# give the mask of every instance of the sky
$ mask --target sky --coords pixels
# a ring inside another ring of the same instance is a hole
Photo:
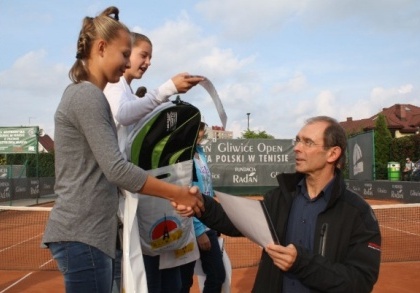
[[[383,109],[398,103],[420,106],[420,1],[416,0],[316,0],[188,0],[136,1],[42,0],[38,1],[16,0],[0,0],[0,126],[38,126],[54,138],[54,114],[66,86],[70,83],[68,72],[75,60],[77,39],[84,16],[96,16],[108,6],[117,6],[120,11],[120,19],[131,30],[147,35],[153,42],[152,64],[141,80],[132,81],[132,89],[142,85],[152,90],[179,72],[206,76],[215,86],[228,117],[226,130],[233,131],[235,139],[248,129],[256,132],[264,131],[279,139],[294,138],[307,118],[325,114],[344,122],[349,116],[356,120],[371,117]],[[180,97],[199,108],[207,125],[221,126],[216,109],[208,93],[199,85]]]

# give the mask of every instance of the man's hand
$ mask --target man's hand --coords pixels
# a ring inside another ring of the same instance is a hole
[[[182,193],[175,198],[171,203],[176,210],[179,215],[186,217],[193,216],[195,215],[199,217],[201,216],[201,212],[205,210],[204,209],[203,199],[198,187],[195,186],[191,187],[182,187]],[[187,194],[184,194],[184,191],[187,191]]]
[[[295,261],[297,257],[297,251],[294,245],[293,244],[289,244],[289,245],[285,247],[280,245],[270,244],[265,248],[265,250],[269,256],[270,256],[273,261],[275,265],[283,271],[287,271],[291,268]]]

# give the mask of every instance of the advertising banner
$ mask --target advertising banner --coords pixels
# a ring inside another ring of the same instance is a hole
[[[347,188],[359,194],[363,197],[368,199],[389,200],[393,200],[406,203],[420,203],[420,185],[418,182],[398,181],[392,181],[380,180],[374,181],[346,180]]]
[[[30,178],[0,179],[0,202],[20,200],[27,199],[35,199],[46,196],[50,197],[54,195],[54,191],[55,177],[44,177],[42,178]]]
[[[22,178],[26,177],[26,166],[24,165],[0,165],[0,178]]]
[[[374,145],[374,138],[373,131],[353,136],[348,139],[348,149],[349,157],[348,155],[349,169],[349,179],[354,180],[373,180],[374,152],[373,153]]]
[[[9,154],[26,153],[30,153],[37,154],[38,141],[37,136],[39,128],[37,127],[0,127],[0,154]]]
[[[218,139],[220,140],[207,141],[203,146],[212,174],[214,188],[223,187],[233,187],[237,188],[244,187],[269,187],[277,186],[277,182],[276,178],[277,174],[285,172],[294,172],[295,166],[293,147],[291,139]]]

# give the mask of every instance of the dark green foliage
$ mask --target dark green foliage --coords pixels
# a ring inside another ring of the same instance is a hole
[[[40,154],[39,161],[39,177],[55,177],[54,158],[54,153],[43,153],[45,154]]]
[[[420,134],[415,134],[417,135],[410,136],[413,141],[414,148],[414,152],[412,158],[413,161],[416,161],[420,160]]]
[[[274,139],[274,136],[273,136],[269,134],[265,132],[267,131],[262,131],[256,132],[248,129],[242,133],[242,137],[239,138],[246,139]]]
[[[384,163],[385,162],[375,162],[376,178],[376,180],[388,180],[388,162]]]
[[[375,126],[374,136],[375,150],[375,174],[376,180],[380,180],[387,179],[387,165],[389,161],[390,157],[390,147],[392,139],[392,135],[388,128],[385,116],[381,114],[379,114],[376,121]]]
[[[415,134],[417,135],[406,136],[398,138],[393,138],[390,148],[390,160],[401,163],[402,168],[405,164],[405,160],[408,156],[414,163],[420,159],[420,134]]]
[[[10,154],[5,157],[4,165],[26,165],[26,177],[55,177],[54,158],[54,153],[40,153],[37,158],[37,154]]]
[[[344,168],[341,168],[342,172],[343,175],[345,179],[349,179],[349,167],[348,160],[349,162],[348,157],[349,153],[347,149],[346,158],[346,164],[345,162]]]

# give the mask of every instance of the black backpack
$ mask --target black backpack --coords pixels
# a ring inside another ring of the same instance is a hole
[[[147,171],[151,175],[168,182],[180,185],[189,185],[193,179],[193,165],[192,160],[194,155],[197,136],[201,119],[200,111],[194,106],[180,100],[178,95],[176,100],[161,104],[136,124],[129,134],[126,149],[128,159],[134,164]],[[166,257],[173,256],[180,251],[191,257],[192,250],[196,245],[191,218],[181,217],[166,199],[139,194],[137,212],[137,218],[143,254],[154,255],[167,252]]]
[[[176,100],[164,103],[160,105],[135,125],[128,138],[127,149],[127,153],[130,161],[145,170],[149,170],[192,159],[194,154],[201,117],[199,109],[192,105],[183,101],[177,96]]]

